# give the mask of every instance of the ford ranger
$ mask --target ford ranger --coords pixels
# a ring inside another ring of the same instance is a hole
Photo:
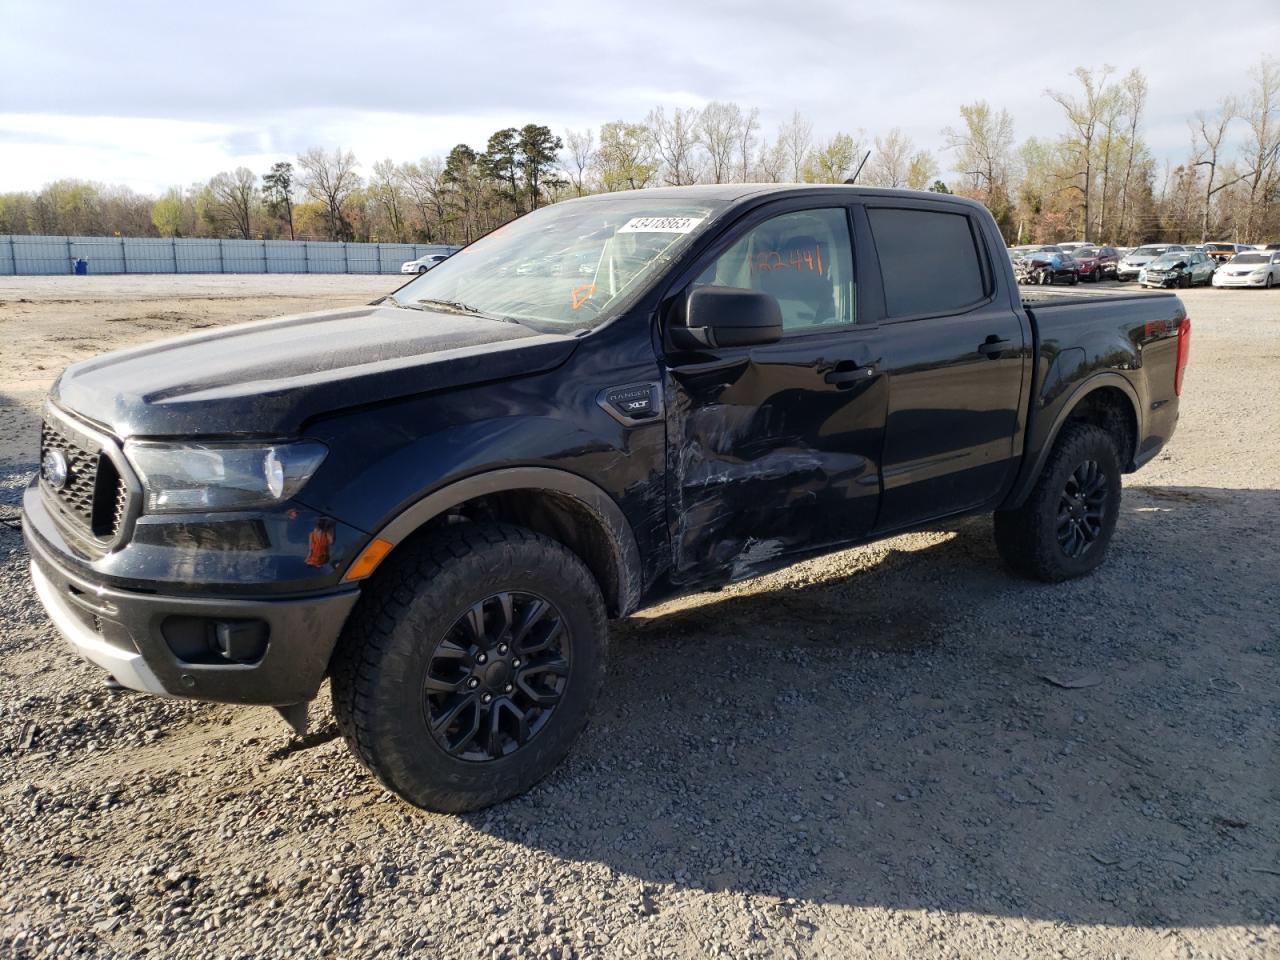
[[[1175,294],[1065,296],[1022,302],[996,225],[982,205],[951,196],[839,186],[721,185],[622,192],[551,204],[497,230],[371,305],[246,323],[109,354],[70,366],[53,386],[43,418],[39,473],[24,494],[25,530],[35,588],[52,621],[76,649],[122,686],[153,694],[278,707],[297,730],[326,677],[339,727],[355,754],[388,788],[414,804],[443,811],[473,810],[524,791],[556,766],[582,730],[605,673],[608,621],[673,595],[717,587],[806,558],[969,514],[993,514],[997,549],[1012,572],[1050,582],[1085,575],[1102,563],[1118,519],[1122,476],[1153,459],[1175,430],[1191,326]]]

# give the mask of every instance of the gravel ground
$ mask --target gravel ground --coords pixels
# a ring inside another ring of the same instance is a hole
[[[16,503],[33,461],[38,400],[62,364],[114,346],[214,323],[368,299],[394,286],[394,277],[3,279],[0,291],[0,667],[0,956],[355,957],[410,953],[446,957],[1280,957],[1280,511],[1280,292],[1192,290],[1185,295],[1195,326],[1180,429],[1166,454],[1127,481],[1120,525],[1107,566],[1086,580],[1052,587],[1014,580],[1000,570],[985,518],[840,553],[722,591],[668,603],[615,626],[615,653],[599,714],[566,764],[529,794],[487,812],[457,817],[416,812],[384,794],[344,750],[322,702],[312,735],[294,739],[272,712],[107,694],[100,676],[56,639],[29,587]]]

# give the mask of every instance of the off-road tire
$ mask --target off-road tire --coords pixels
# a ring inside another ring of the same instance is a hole
[[[1117,521],[1121,496],[1121,469],[1115,441],[1107,431],[1092,424],[1068,423],[1062,430],[1035,486],[1025,502],[1016,509],[997,511],[994,516],[994,535],[998,551],[1008,567],[1018,575],[1047,582],[1058,582],[1088,574],[1103,562]],[[1057,536],[1060,504],[1069,479],[1079,466],[1090,461],[1096,462],[1105,476],[1107,497],[1099,536],[1082,556],[1072,557],[1067,554]]]
[[[558,766],[585,725],[605,672],[608,645],[605,607],[597,581],[579,558],[560,543],[521,527],[494,523],[464,523],[446,533],[404,545],[368,583],[339,640],[330,670],[335,717],[349,748],[385,787],[416,806],[446,813],[480,809],[524,792]],[[438,642],[472,605],[502,590],[531,592],[549,600],[560,614],[571,645],[570,667],[561,697],[540,731],[508,755],[478,762],[452,757],[430,732],[425,705],[425,677]]]

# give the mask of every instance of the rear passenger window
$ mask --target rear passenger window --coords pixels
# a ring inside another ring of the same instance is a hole
[[[868,208],[867,212],[881,266],[887,310],[890,317],[956,313],[982,300],[986,296],[984,274],[969,217],[963,214],[911,209]]]
[[[846,212],[842,207],[781,214],[755,227],[718,257],[696,280],[694,286],[715,285],[755,290],[770,294],[779,302],[785,334],[812,332],[832,326],[852,325],[856,320],[852,249]]]

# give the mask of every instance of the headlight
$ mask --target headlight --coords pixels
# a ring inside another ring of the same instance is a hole
[[[1268,269],[1267,267],[1263,267],[1255,270],[1252,273],[1253,276],[1263,276],[1267,273]]]
[[[223,443],[179,444],[127,441],[124,452],[144,483],[144,513],[171,513],[245,509],[275,504],[294,496],[312,476],[328,452],[324,445],[313,441],[251,445]]]

